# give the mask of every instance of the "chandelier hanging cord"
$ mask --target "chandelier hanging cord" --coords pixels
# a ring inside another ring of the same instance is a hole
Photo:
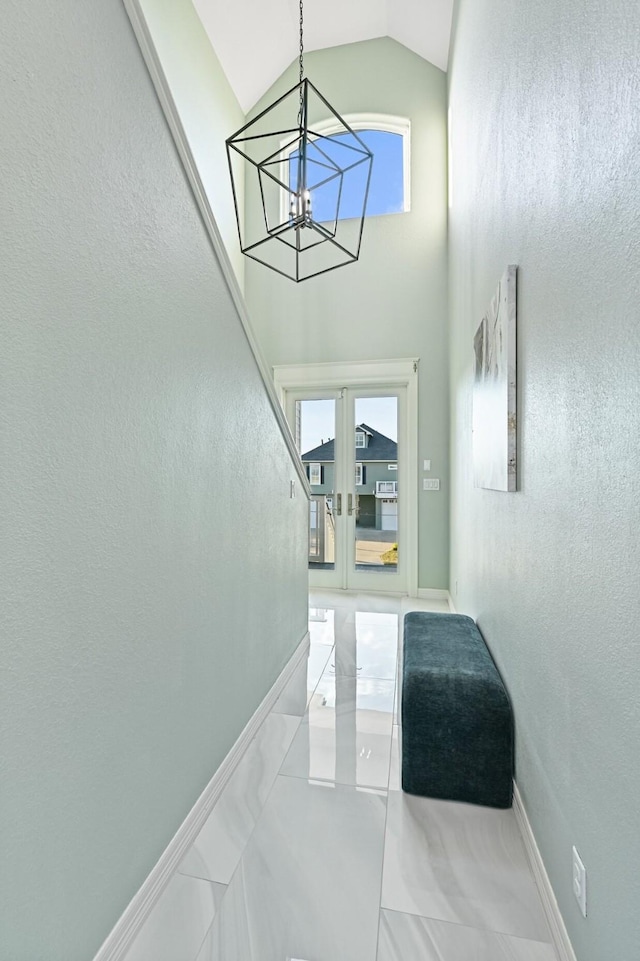
[[[299,5],[299,80],[301,85],[300,92],[300,102],[298,120],[299,127],[302,128],[303,124],[304,101],[302,83],[304,76],[304,64],[303,60],[304,56],[303,31],[303,0],[300,0]]]
[[[291,207],[292,211],[303,208],[310,213],[309,195],[307,191],[303,196],[304,189],[306,182],[307,168],[306,159],[306,140],[304,136],[305,120],[305,86],[303,82],[304,76],[304,50],[303,31],[304,27],[303,14],[303,0],[299,0],[299,72],[300,92],[298,120],[301,141],[298,162],[298,180],[296,193],[292,198]]]

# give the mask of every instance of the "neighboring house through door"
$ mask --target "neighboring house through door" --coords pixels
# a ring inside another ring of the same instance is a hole
[[[357,516],[356,527],[379,530],[394,531],[398,528],[397,513],[397,443],[362,422],[355,427],[355,479]],[[313,495],[325,495],[330,507],[335,488],[334,472],[335,464],[335,439],[330,439],[319,446],[302,454]]]

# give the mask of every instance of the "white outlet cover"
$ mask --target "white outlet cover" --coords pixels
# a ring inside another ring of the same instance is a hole
[[[583,916],[587,917],[586,892],[586,869],[575,847],[572,848],[573,861],[573,870],[572,874],[573,884],[573,891]]]
[[[425,459],[423,463],[424,463],[424,471],[430,471],[431,469],[431,460],[429,459]]]

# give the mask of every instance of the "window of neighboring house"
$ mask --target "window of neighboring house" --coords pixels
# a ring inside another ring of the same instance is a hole
[[[397,481],[376,481],[376,492],[378,495],[385,494],[390,494],[397,493]]]
[[[402,213],[410,211],[410,120],[403,118],[372,114],[346,115],[344,121],[357,135],[374,156],[366,210],[367,216]],[[308,180],[311,191],[311,204],[314,221],[328,223],[338,220],[361,217],[363,212],[361,207],[368,173],[368,164],[354,165],[341,176],[327,180],[327,158],[343,170],[353,164],[358,153],[349,145],[353,137],[335,131],[331,122],[313,124],[313,132],[322,136],[311,142],[307,155]],[[292,151],[283,162],[288,169],[288,184],[297,183],[299,151]],[[318,186],[314,188],[314,172],[317,167]]]
[[[366,446],[366,442],[365,435],[363,431],[356,431],[355,438],[355,448],[363,448]]]
[[[397,463],[393,463],[395,464],[388,464],[388,470],[393,471],[397,471]]]
[[[356,464],[355,471],[355,486],[362,486],[366,484],[366,466],[360,463]]]
[[[310,485],[314,486],[318,486],[322,484],[322,465],[318,464],[309,464],[309,481]]]

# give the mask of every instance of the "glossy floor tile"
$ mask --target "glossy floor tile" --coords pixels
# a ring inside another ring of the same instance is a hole
[[[297,959],[308,961],[375,961],[376,949],[386,801],[384,794],[342,786],[319,785],[295,778],[278,777],[260,820],[202,948],[197,961],[281,961]]]
[[[312,643],[307,656],[298,667],[278,699],[273,709],[273,713],[278,713],[301,716],[305,713],[311,696],[328,664],[332,651],[332,645]]]
[[[310,778],[342,784],[387,788],[392,734],[394,682],[367,678],[323,675],[311,700],[309,708],[295,736],[281,769],[282,774],[295,777]]]
[[[517,938],[454,924],[383,910],[381,914],[377,961],[558,961],[555,952],[551,944]]]
[[[267,718],[242,759],[193,845],[179,867],[180,873],[225,884],[229,882],[258,819],[270,790],[300,722],[300,718],[282,714],[271,714]]]
[[[318,645],[333,646],[335,638],[335,624],[336,612],[333,608],[311,607],[309,610],[309,629],[310,641],[312,645]]]
[[[170,881],[126,956],[124,961],[193,961],[219,907],[227,886],[176,874]]]
[[[396,674],[398,635],[398,614],[337,611],[335,619],[335,648],[329,661],[329,671],[336,674],[394,680]]]
[[[400,724],[401,708],[401,674],[399,669],[395,680],[394,701],[393,716],[394,714],[394,724]],[[400,662],[401,654],[401,644],[398,657]]]
[[[443,599],[438,600],[406,597],[402,597],[400,605],[400,613],[402,617],[407,613],[413,611],[423,611],[443,613],[450,613],[450,608],[447,600]]]
[[[309,596],[310,607],[331,610],[347,609],[351,611],[389,613],[403,615],[409,611],[420,610],[438,612],[449,612],[450,608],[447,600],[443,598],[433,599],[417,598],[400,595],[368,593],[354,593],[340,590],[322,589],[312,589]]]
[[[392,734],[392,739],[390,763],[389,784],[388,786],[390,791],[401,791],[401,785],[400,747],[400,731],[398,725],[394,723]]]
[[[336,610],[345,609],[351,611],[390,613],[399,614],[402,600],[401,595],[368,593],[356,593],[339,590],[314,590],[310,592],[310,606]]]
[[[418,797],[389,791],[382,902],[383,908],[461,924],[538,941],[550,941],[550,936],[513,812]]]
[[[325,591],[311,597],[309,656],[301,663],[232,776],[216,806],[125,961],[557,961],[513,812],[413,797],[401,791],[401,729],[398,718],[404,613],[413,610],[447,611],[445,602]]]
[[[354,596],[354,609],[360,612],[378,613],[399,614],[402,601],[402,595],[366,593],[359,593]]]
[[[354,604],[354,596],[344,591],[327,589],[314,589],[309,593],[310,617],[311,622],[314,618],[314,612],[318,610],[328,610],[335,611],[342,608],[346,608],[351,610],[355,609]]]

